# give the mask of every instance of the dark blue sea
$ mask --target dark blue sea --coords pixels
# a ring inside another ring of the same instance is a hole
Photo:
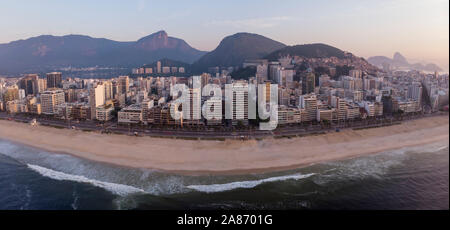
[[[294,170],[272,173],[231,176],[184,176],[143,169],[132,169],[89,161],[63,154],[56,154],[6,141],[0,139],[0,209],[24,210],[119,209],[248,209],[252,210],[269,209],[419,209],[449,209],[449,152],[448,141],[422,146],[401,149],[340,161],[316,164]]]

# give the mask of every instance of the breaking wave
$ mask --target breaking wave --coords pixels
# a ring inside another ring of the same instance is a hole
[[[37,172],[43,176],[48,177],[52,179],[63,181],[71,181],[83,183],[88,183],[97,187],[105,189],[115,194],[120,196],[124,196],[137,193],[145,193],[145,191],[141,189],[132,186],[101,181],[87,178],[83,176],[67,174],[62,172],[55,171],[50,169],[35,165],[27,164],[28,168],[32,170]]]
[[[279,181],[290,180],[298,180],[302,179],[307,178],[314,175],[314,173],[309,173],[311,174],[306,174],[304,175],[300,174],[288,175],[284,176],[272,177],[264,179],[251,181],[242,181],[234,182],[223,184],[199,185],[192,185],[186,186],[187,188],[202,192],[209,193],[220,192],[232,190],[240,188],[252,188],[264,183]]]

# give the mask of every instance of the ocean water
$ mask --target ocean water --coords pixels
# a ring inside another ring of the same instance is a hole
[[[448,141],[417,147],[406,148],[340,161],[316,164],[288,171],[259,174],[224,176],[184,176],[143,169],[133,169],[94,162],[63,154],[56,154],[6,141],[0,139],[0,209],[23,209],[27,210],[68,209],[166,209],[246,209],[250,210],[271,209],[449,209],[449,152]]]

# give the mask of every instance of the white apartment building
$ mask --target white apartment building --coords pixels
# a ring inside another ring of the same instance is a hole
[[[114,111],[114,107],[111,105],[101,105],[94,110],[95,112],[96,119],[99,121],[108,121],[112,119],[112,112]],[[91,112],[92,114],[92,111]]]
[[[131,105],[125,108],[118,112],[118,123],[121,124],[136,124],[142,121],[142,107],[139,105],[134,104],[136,105]]]
[[[190,88],[188,98],[189,102],[189,106],[188,108],[184,108],[182,109],[184,121],[187,124],[197,124],[200,122],[201,118],[201,90],[198,88]]]
[[[421,111],[420,106],[418,101],[410,100],[408,101],[401,101],[398,103],[399,109],[405,113],[409,113]]]
[[[45,114],[55,114],[56,112],[56,107],[61,104],[65,103],[65,95],[63,90],[50,90],[48,91],[44,91],[40,96],[41,105],[42,113]]]
[[[101,84],[98,84],[98,85],[90,89],[89,96],[89,102],[91,109],[91,118],[92,120],[96,119],[99,120],[97,116],[96,118],[96,109],[100,106],[104,105],[105,103],[105,85]]]
[[[235,126],[239,121],[240,120],[245,125],[249,124],[248,123],[248,83],[244,82],[236,82],[232,84],[233,89],[231,101],[232,103],[232,122]],[[238,98],[243,98],[243,100],[238,100]]]
[[[355,119],[360,118],[361,114],[360,113],[360,107],[358,105],[354,104],[347,104],[347,113],[346,118],[349,119]]]
[[[420,103],[421,102],[422,92],[423,92],[422,87],[420,82],[413,82],[412,84],[408,86],[408,94],[407,98],[410,99],[417,101]]]
[[[285,124],[300,123],[301,121],[301,113],[299,108],[294,108],[281,105],[281,106],[278,107],[278,124]]]
[[[338,120],[342,120],[346,119],[347,111],[347,102],[343,99],[339,97],[333,96],[331,98],[331,106],[336,109],[337,114],[337,118]]]
[[[148,92],[144,90],[143,91],[139,91],[136,96],[136,103],[139,104],[140,104],[148,98]]]
[[[317,121],[332,121],[334,117],[333,115],[336,113],[336,109],[332,108],[333,109],[318,109],[317,112]]]
[[[301,117],[302,121],[312,121],[317,119],[317,110],[318,108],[317,97],[315,94],[312,94],[308,95],[301,95],[299,98],[299,108],[303,109],[304,111],[304,115],[303,113]]]
[[[381,116],[383,115],[383,106],[381,103],[375,102],[363,101],[361,104],[364,108],[367,113],[367,115],[368,117]]]

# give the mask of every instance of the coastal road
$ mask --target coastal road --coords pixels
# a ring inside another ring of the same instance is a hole
[[[165,129],[158,128],[134,127],[118,126],[116,122],[107,122],[103,124],[93,121],[69,121],[46,117],[35,117],[31,115],[19,114],[8,114],[4,112],[0,112],[0,119],[11,120],[28,123],[35,119],[39,124],[44,125],[62,128],[73,128],[86,131],[104,132],[127,135],[133,135],[136,133],[140,136],[165,137],[180,138],[199,139],[236,139],[259,138],[272,136],[277,137],[291,137],[305,135],[318,134],[326,132],[335,132],[344,129],[350,128],[355,129],[376,127],[393,124],[402,121],[397,121],[392,118],[377,119],[373,119],[357,121],[348,121],[326,126],[323,126],[319,124],[306,126],[302,125],[282,126],[273,131],[251,130],[233,130],[219,131],[209,128],[195,130],[181,129],[173,129],[169,128]],[[440,115],[439,112],[434,114],[429,114],[403,117],[403,120],[407,120]]]

